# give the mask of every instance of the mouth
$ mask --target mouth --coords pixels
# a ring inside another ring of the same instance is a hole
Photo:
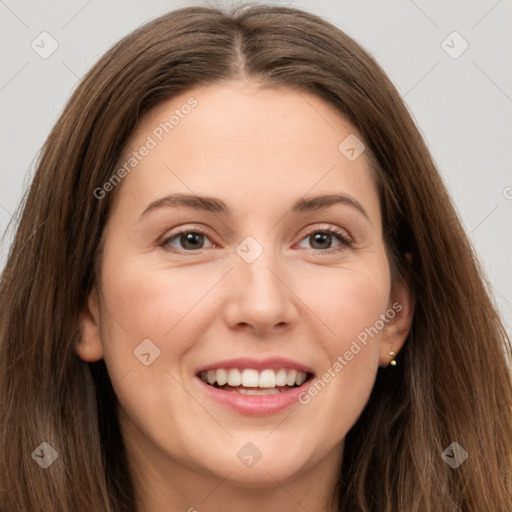
[[[237,368],[220,368],[199,372],[198,377],[206,384],[220,390],[225,391],[238,393],[250,396],[275,395],[292,390],[301,386],[314,376],[310,373],[299,370],[286,368],[257,370],[252,368],[239,369]]]
[[[262,416],[274,414],[294,405],[300,404],[299,397],[309,386],[314,378],[314,372],[309,368],[301,364],[282,358],[273,358],[261,361],[246,358],[220,362],[200,369],[195,375],[200,388],[205,395],[215,403],[236,413],[246,416]]]

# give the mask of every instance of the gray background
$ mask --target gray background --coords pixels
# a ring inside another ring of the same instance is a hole
[[[428,144],[454,200],[464,225],[478,252],[484,269],[489,279],[493,296],[512,336],[512,174],[511,170],[512,156],[512,0],[446,1],[409,0],[381,1],[374,0],[318,1],[295,0],[291,2],[267,2],[304,8],[328,19],[353,37],[376,57],[400,91]],[[109,47],[124,35],[146,21],[175,8],[193,5],[208,5],[203,1],[152,1],[74,0],[65,2],[0,0],[0,127],[0,231],[5,230],[29,180],[40,148],[79,80]],[[58,42],[58,49],[46,59],[41,58],[30,45],[44,30]],[[456,30],[470,46],[456,59],[444,51],[458,52],[464,43],[451,35]],[[0,247],[0,269],[4,264],[11,236],[7,236]],[[230,2],[210,2],[214,5],[226,5]]]

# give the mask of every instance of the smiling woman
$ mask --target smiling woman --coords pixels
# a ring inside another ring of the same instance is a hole
[[[252,6],[233,9],[188,8],[169,13],[136,30],[112,48],[88,74],[73,95],[47,141],[21,213],[19,226],[1,282],[0,371],[0,502],[5,512],[61,512],[78,511],[137,512],[246,510],[332,512],[511,511],[512,389],[507,362],[511,345],[488,295],[477,261],[429,153],[398,93],[374,60],[344,33],[316,16],[288,7]]]

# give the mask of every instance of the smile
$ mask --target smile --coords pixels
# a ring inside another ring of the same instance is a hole
[[[312,381],[314,374],[311,369],[305,366],[283,358],[274,358],[263,361],[258,361],[251,359],[242,359],[220,362],[201,369],[196,373],[200,387],[207,395],[217,403],[240,414],[253,416],[274,414],[286,408],[298,403],[298,396]]]
[[[265,369],[261,371],[254,369],[240,369],[232,368],[230,369],[215,369],[201,372],[200,377],[203,382],[222,390],[236,392],[247,395],[272,395],[288,391],[293,388],[302,385],[307,379],[307,373],[294,369],[290,369],[282,368],[277,370],[271,369]]]

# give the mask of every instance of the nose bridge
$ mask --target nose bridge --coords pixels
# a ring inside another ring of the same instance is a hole
[[[267,304],[279,298],[284,298],[282,287],[284,283],[276,277],[276,272],[281,266],[279,263],[279,255],[269,242],[264,247],[254,240],[246,240],[238,246],[237,251],[238,256],[236,265],[240,278],[240,288],[244,295],[249,295],[254,299],[265,299]]]
[[[235,290],[229,309],[230,313],[228,319],[231,324],[250,324],[258,331],[263,331],[271,328],[275,325],[289,323],[294,320],[294,314],[293,295],[286,285],[286,279],[279,253],[270,241],[271,237],[267,237],[265,246],[252,237],[248,237],[237,246],[234,266],[233,279],[236,279]]]

